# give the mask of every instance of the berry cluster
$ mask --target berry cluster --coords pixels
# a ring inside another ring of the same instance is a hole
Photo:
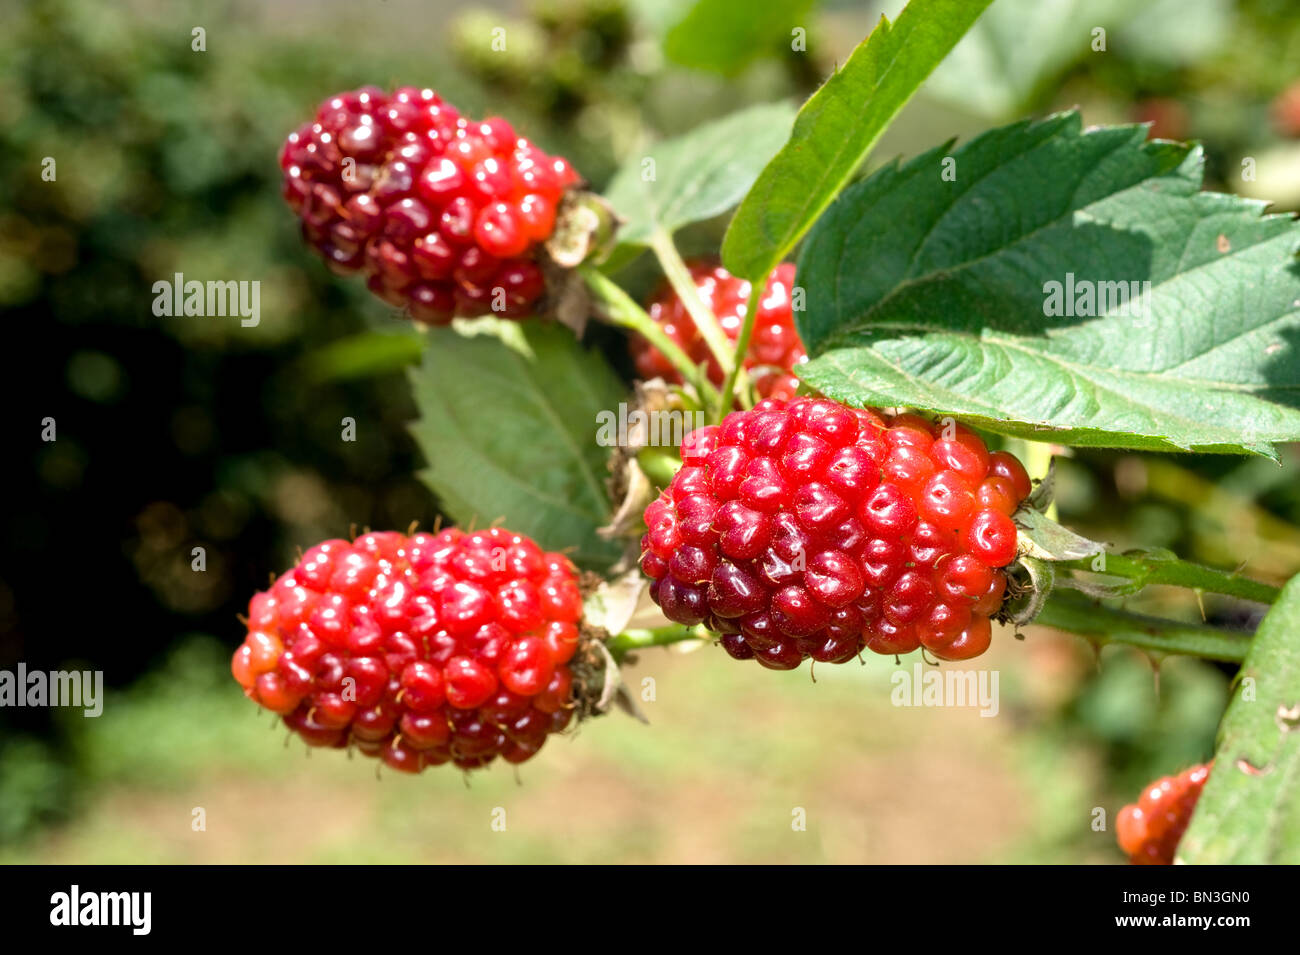
[[[1163,777],[1146,788],[1137,803],[1125,806],[1116,818],[1117,839],[1121,849],[1128,854],[1133,864],[1150,865],[1172,865],[1178,844],[1184,834],[1209,774],[1212,764],[1194,766],[1175,777]]]
[[[423,323],[446,324],[454,315],[473,316],[491,312],[514,318],[528,313],[545,292],[544,276],[532,252],[551,235],[560,198],[579,177],[565,159],[548,156],[520,136],[501,118],[471,121],[429,89],[399,88],[390,96],[369,87],[332,97],[320,106],[315,119],[290,135],[281,152],[285,199],[300,217],[304,235],[336,272],[365,272],[370,289],[384,301],[405,309]]]
[[[957,424],[935,425],[914,414],[887,416],[826,401],[800,397],[789,403],[765,398],[750,411],[730,413],[721,425],[695,430],[682,442],[683,465],[661,496],[646,509],[640,566],[653,581],[650,594],[668,618],[687,625],[701,624],[718,633],[729,654],[775,669],[793,669],[807,656],[821,662],[846,662],[864,648],[883,654],[902,654],[924,647],[941,660],[967,659],[983,653],[990,643],[990,617],[1000,608],[1007,580],[1000,569],[1016,557],[1017,532],[1011,516],[1031,490],[1027,474],[1014,455],[988,451],[979,437]]]
[[[295,567],[250,601],[247,638],[233,656],[232,673],[250,698],[279,715],[312,746],[353,747],[401,771],[418,772],[426,766],[452,762],[465,770],[485,765],[497,756],[516,764],[536,754],[549,734],[565,729],[572,717],[573,675],[569,664],[578,646],[582,601],[574,567],[560,554],[542,552],[531,540],[497,528],[469,534],[451,528],[436,534],[369,533],[352,542],[331,539],[310,549]]]
[[[789,370],[808,359],[796,330],[792,310],[792,290],[795,278],[795,266],[786,262],[771,272],[760,303],[744,365],[745,369],[764,368],[754,382],[760,396],[789,400],[795,396],[798,381]],[[736,342],[743,323],[751,285],[710,260],[690,263],[690,271],[704,304],[709,307],[730,339]],[[724,382],[723,372],[680,298],[667,286],[648,305],[649,316],[697,364],[707,363],[710,379],[719,386]],[[639,334],[630,340],[630,348],[638,375],[645,380],[658,376],[672,383],[681,384],[681,376],[663,354]]]

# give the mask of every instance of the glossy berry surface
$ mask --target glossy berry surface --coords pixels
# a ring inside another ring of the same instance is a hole
[[[682,444],[683,465],[666,489],[644,512],[647,531],[641,542],[641,568],[651,580],[651,596],[670,620],[720,632],[722,646],[737,659],[753,659],[772,669],[792,669],[809,657],[821,662],[845,663],[864,649],[883,654],[903,654],[923,647],[942,660],[963,660],[984,653],[991,639],[990,617],[999,610],[1007,582],[1001,568],[1015,559],[1017,533],[1011,515],[1031,489],[1027,474],[1012,454],[988,451],[980,437],[953,422],[937,425],[915,415],[886,416],[824,400],[797,398],[789,402],[766,398],[749,411],[730,413],[721,425],[692,431]]]
[[[249,602],[247,636],[232,658],[232,673],[250,699],[281,715],[287,725],[313,746],[352,747],[406,773],[449,762],[468,770],[500,758],[516,764],[539,751],[549,734],[565,729],[572,716],[573,674],[569,665],[578,647],[582,600],[574,567],[563,555],[544,552],[527,538],[497,528],[468,534],[452,528],[436,534],[369,533],[352,542],[331,539],[308,550],[299,563]]]
[[[455,316],[495,314],[514,318],[530,314],[545,292],[545,280],[534,253],[554,230],[556,211],[565,191],[579,179],[567,160],[545,154],[498,117],[472,122],[430,89],[399,88],[390,95],[369,87],[334,96],[321,105],[314,119],[290,135],[280,153],[284,198],[300,218],[303,235],[336,273],[363,273],[372,292],[420,322],[443,324]]]
[[[1149,785],[1136,803],[1125,806],[1116,818],[1116,832],[1119,845],[1135,865],[1168,865],[1173,863],[1177,847],[1189,823],[1197,802],[1207,780],[1212,764],[1195,766],[1175,776],[1166,776]]]
[[[792,306],[795,266],[787,262],[775,268],[769,277],[760,304],[744,366],[747,370],[758,369],[754,383],[760,396],[788,400],[795,396],[798,381],[789,370],[808,359],[794,324]],[[688,266],[703,301],[715,315],[727,336],[734,342],[739,336],[751,290],[750,282],[737,278],[713,261],[695,261]],[[648,315],[697,365],[707,363],[710,379],[719,386],[725,381],[723,373],[680,298],[667,286],[648,304]],[[644,379],[662,377],[668,382],[681,384],[681,375],[657,348],[638,334],[629,341],[638,376]]]

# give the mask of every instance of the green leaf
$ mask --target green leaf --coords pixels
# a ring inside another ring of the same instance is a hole
[[[531,536],[546,549],[567,551],[580,566],[602,570],[619,558],[620,546],[599,537],[595,530],[607,522],[612,509],[605,485],[607,452],[596,443],[597,414],[615,410],[626,397],[624,386],[598,353],[581,348],[567,328],[537,321],[511,322],[482,317],[464,329],[432,328],[422,365],[410,371],[413,396],[421,416],[410,428],[429,466],[419,475],[439,499],[442,510],[460,525],[484,526],[499,519],[511,530]]]
[[[788,142],[762,172],[729,225],[722,251],[724,264],[734,273],[757,281],[780,262],[845,185],[891,120],[991,0],[912,0],[892,25],[883,16],[876,28],[800,110]]]
[[[1297,575],[1285,587],[1280,598],[1261,623],[1240,672],[1233,698],[1221,723],[1214,765],[1190,824],[1178,848],[1177,861],[1205,864],[1300,864],[1300,736],[1300,579]]]
[[[731,0],[699,0],[665,38],[664,50],[668,59],[683,66],[734,76],[744,70],[750,63],[790,42],[794,27],[807,27],[807,17],[814,0],[748,0],[744,4]]]
[[[798,281],[808,295],[797,325],[812,358],[800,376],[831,397],[859,405],[903,405],[966,418],[995,432],[1067,444],[1159,450],[1273,454],[1272,443],[1300,439],[1300,270],[1294,257],[1300,230],[1288,215],[1263,216],[1260,202],[1200,191],[1203,157],[1198,147],[1146,140],[1143,127],[1082,128],[1074,112],[992,130],[955,151],[947,144],[853,185],[816,225],[801,253]],[[1128,308],[1092,303],[1096,315],[1048,315],[1053,282],[1076,314],[1089,312],[1082,289],[1113,297],[1116,290],[1138,292]]]
[[[619,246],[648,246],[657,233],[670,233],[687,224],[711,218],[730,209],[741,200],[762,169],[785,141],[795,111],[789,103],[774,103],[752,107],[699,127],[680,137],[663,141],[642,154],[634,155],[614,177],[606,192],[606,198],[625,221],[618,231]]]

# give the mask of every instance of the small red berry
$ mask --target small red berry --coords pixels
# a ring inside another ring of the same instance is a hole
[[[943,660],[969,659],[986,651],[991,639],[990,617],[1000,609],[1006,582],[1000,568],[1015,558],[1016,530],[1008,514],[1020,504],[1016,489],[1030,483],[1013,456],[990,454],[977,436],[960,426],[937,427],[916,415],[886,416],[875,411],[849,409],[832,401],[801,398],[788,402],[766,398],[751,411],[731,413],[721,425],[693,431],[683,442],[683,466],[659,498],[647,506],[640,567],[652,581],[650,594],[670,620],[718,631],[727,654],[775,669],[790,669],[807,657],[824,662],[844,662],[865,648],[883,654],[903,654],[923,646]],[[982,505],[975,489],[990,485],[1000,509]]]
[[[374,87],[337,95],[320,106],[315,119],[290,135],[282,148],[283,196],[300,219],[304,237],[337,273],[365,273],[368,287],[386,302],[405,309],[416,321],[443,325],[456,316],[495,313],[519,318],[534,309],[546,291],[536,249],[554,231],[556,211],[565,193],[579,178],[567,161],[544,154],[499,118],[469,123],[431,90],[404,86],[388,96]]]
[[[405,773],[449,762],[466,769],[486,765],[498,756],[517,763],[537,752],[548,734],[562,730],[572,714],[575,688],[570,662],[578,648],[582,600],[575,569],[563,555],[543,553],[530,539],[496,528],[468,535],[453,529],[434,534],[369,533],[353,542],[327,541],[308,550],[298,565],[249,602],[249,633],[232,657],[231,672],[248,697],[284,717],[285,723],[313,746],[351,746]]]
[[[792,310],[794,290],[795,265],[788,263],[778,266],[769,276],[755,321],[744,368],[754,371],[756,388],[761,397],[794,398],[799,381],[790,371],[808,358],[796,331]],[[750,282],[734,277],[714,261],[700,260],[689,263],[689,269],[702,299],[718,319],[724,332],[733,342],[738,338],[751,289]],[[710,380],[721,386],[724,375],[680,298],[668,286],[655,295],[647,310],[652,320],[697,364],[708,363]],[[641,336],[633,336],[629,347],[640,378],[662,377],[671,383],[681,383],[680,374],[660,351]]]
[[[1116,817],[1117,842],[1133,864],[1172,864],[1178,844],[1186,830],[1213,763],[1195,766],[1174,777],[1163,777],[1146,788],[1137,803],[1125,806]]]
[[[1032,487],[1028,475],[1020,461],[1013,455],[1005,451],[996,451],[989,454],[988,475],[1004,478],[1010,482],[1016,498],[1022,500],[1030,494]]]
[[[1009,563],[1015,558],[1017,533],[1014,523],[1005,514],[988,509],[977,512],[964,534],[967,551],[991,566],[1000,567]]]

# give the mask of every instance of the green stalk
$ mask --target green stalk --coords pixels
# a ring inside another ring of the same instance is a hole
[[[730,375],[737,363],[736,358],[737,352],[723,330],[717,318],[700,297],[695,281],[668,233],[657,230],[651,241],[651,247],[673,289],[683,303],[704,340],[725,374]]]
[[[621,663],[628,654],[635,651],[655,647],[666,646],[687,640],[710,639],[715,636],[701,626],[689,627],[682,625],[671,625],[659,628],[630,630],[612,637],[606,643],[606,647],[615,661]]]
[[[1144,585],[1167,585],[1229,596],[1267,604],[1274,603],[1280,594],[1279,589],[1259,581],[1174,558],[1151,558],[1106,554],[1104,558],[1104,570],[1094,571],[1092,565],[1095,558],[1091,557],[1061,562],[1058,566],[1076,570],[1126,578]]]
[[[1235,631],[1204,624],[1193,624],[1141,615],[1106,607],[1075,594],[1058,592],[1053,594],[1033,622],[1082,636],[1099,645],[1120,644],[1158,653],[1185,655],[1237,663],[1243,662],[1254,635],[1244,631]]]
[[[736,354],[740,356],[747,355],[760,301],[766,286],[766,278],[760,281],[751,283],[751,290],[742,324],[736,343]],[[737,384],[743,380],[743,358],[735,363],[725,378],[721,393],[722,401],[718,418],[719,423],[735,405]]]
[[[639,333],[667,357],[685,381],[693,385],[706,407],[712,407],[719,399],[718,393],[702,371],[676,343],[672,341],[636,302],[617,284],[593,267],[583,266],[580,271],[595,300],[599,303],[603,315],[610,323]]]

